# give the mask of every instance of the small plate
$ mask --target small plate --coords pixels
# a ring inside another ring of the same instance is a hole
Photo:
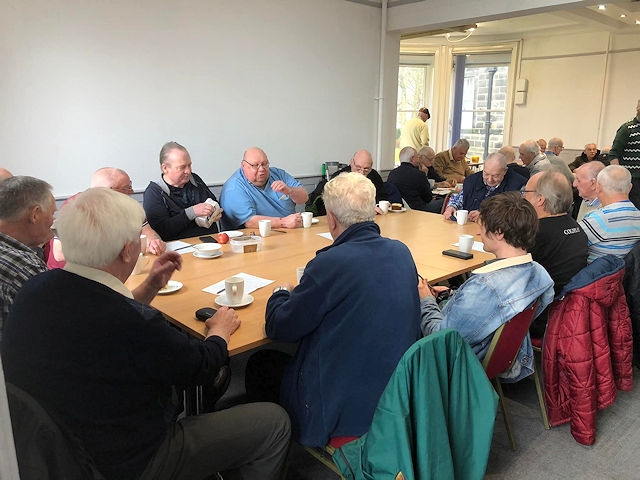
[[[244,233],[240,231],[224,231],[219,233],[226,233],[229,237],[230,238],[235,238],[244,235]]]
[[[254,300],[253,296],[249,295],[244,295],[242,299],[239,303],[235,304],[231,304],[227,299],[226,295],[222,294],[215,298],[215,303],[221,306],[226,306],[234,308],[243,307],[251,304]]]
[[[312,218],[312,224],[314,224],[319,223],[319,219],[317,218]]]
[[[395,210],[389,209],[388,212],[395,213],[401,213],[406,211],[407,210],[404,206],[401,210]]]
[[[170,281],[162,288],[158,291],[159,296],[160,295],[169,294],[177,291],[181,289],[183,285],[181,282],[172,280],[168,280]]]
[[[192,254],[196,257],[202,259],[211,259],[220,257],[223,253],[224,252],[220,251],[213,255],[203,255],[201,254],[197,251],[196,251]]]

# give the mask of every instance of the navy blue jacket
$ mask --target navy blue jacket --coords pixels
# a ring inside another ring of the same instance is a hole
[[[285,370],[281,386],[281,403],[290,415],[294,437],[303,445],[322,446],[335,436],[360,436],[368,430],[379,398],[402,355],[420,336],[419,323],[420,315],[416,268],[409,249],[399,241],[381,237],[379,227],[373,222],[363,222],[351,226],[336,239],[333,244],[317,252],[317,256],[308,263],[300,283],[290,294],[285,291],[276,292],[268,301],[266,312],[266,332],[269,338],[291,342],[300,342],[295,356]]]
[[[479,210],[481,202],[487,197],[487,192],[488,188],[484,182],[482,172],[478,172],[466,178],[463,184],[463,209],[470,211],[475,210]],[[508,191],[518,191],[526,184],[527,179],[516,173],[514,170],[508,169],[502,182],[489,196],[490,197]]]
[[[426,206],[432,199],[432,192],[428,181],[427,174],[409,162],[402,162],[399,166],[390,171],[388,177],[388,181],[396,185],[403,198],[411,209],[426,211]]]

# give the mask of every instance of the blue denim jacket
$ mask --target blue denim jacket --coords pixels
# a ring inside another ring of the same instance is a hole
[[[541,298],[534,316],[539,315],[554,298],[553,282],[546,270],[528,255],[499,260],[475,270],[472,275],[453,295],[441,311],[432,296],[421,299],[421,329],[424,335],[447,328],[452,328],[458,331],[469,344],[481,362],[488,350],[494,331],[539,298]],[[530,339],[528,334],[518,353],[517,359],[505,380],[509,382],[515,382],[533,373],[533,353]]]

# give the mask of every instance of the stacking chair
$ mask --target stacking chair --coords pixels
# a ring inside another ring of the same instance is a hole
[[[506,405],[500,381],[498,376],[510,368],[516,357],[522,343],[526,336],[537,307],[537,301],[498,328],[493,337],[488,351],[483,361],[483,366],[488,378],[492,381],[499,397],[499,401],[512,450],[516,450],[517,446]],[[534,378],[544,424],[548,425],[544,401],[537,371],[534,369]]]

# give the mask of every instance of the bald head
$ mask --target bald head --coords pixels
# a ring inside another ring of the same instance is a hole
[[[366,176],[371,172],[373,163],[372,157],[370,152],[364,149],[356,152],[353,156],[350,162],[351,172],[359,173]]]
[[[105,167],[97,170],[93,175],[91,181],[91,187],[102,187],[107,188],[126,194],[132,194],[133,192],[130,176],[122,169],[111,167]]]
[[[603,163],[599,161],[592,161],[582,165],[574,170],[574,180],[573,185],[578,191],[579,196],[585,200],[592,201],[597,197],[596,190],[596,179],[600,171],[605,167]]]
[[[13,177],[13,174],[8,170],[4,168],[0,167],[0,181]]]

